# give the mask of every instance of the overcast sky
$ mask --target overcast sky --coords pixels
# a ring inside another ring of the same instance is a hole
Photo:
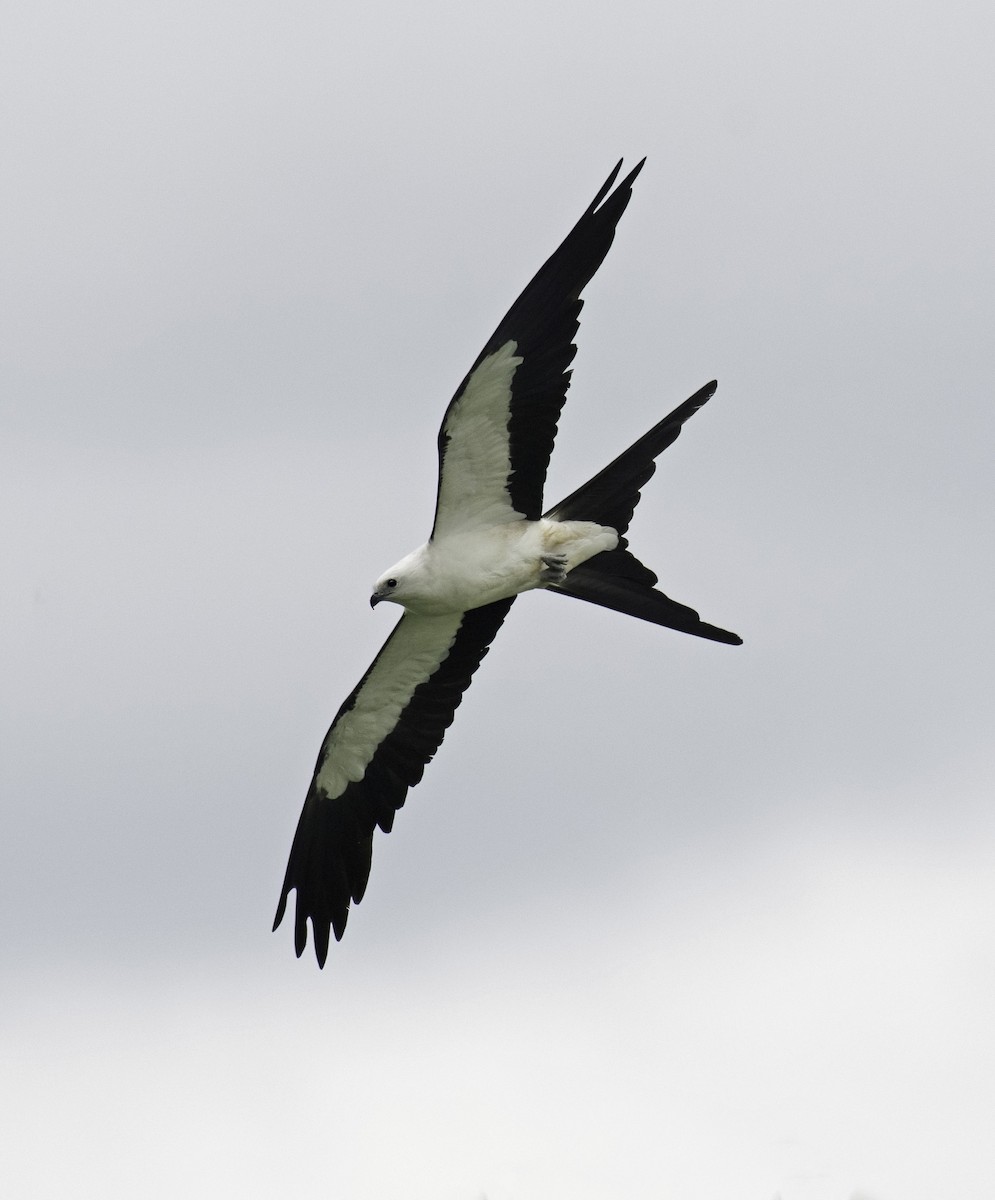
[[[346,1200],[989,1200],[995,1193],[995,812],[992,801],[992,567],[993,9],[984,3],[554,3],[34,2],[2,5],[0,428],[0,1192],[21,1198],[334,1197]],[[713,376],[719,392],[662,459],[629,535],[668,593],[746,639],[741,649],[711,644],[540,593],[516,604],[437,757],[375,853],[369,891],[324,970],[294,957],[291,929],[269,932],[295,824],[326,725],[391,628],[394,613],[368,608],[370,582],[428,534],[435,494],[435,436],[446,403],[501,315],[583,210],[618,158],[649,157],[608,259],[590,286],[547,494],[555,502]]]

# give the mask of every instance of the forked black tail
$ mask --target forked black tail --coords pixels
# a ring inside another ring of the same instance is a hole
[[[677,439],[684,423],[710,399],[718,386],[714,380],[694,394],[585,484],[543,515],[554,520],[589,520],[616,529],[621,539],[618,549],[600,553],[571,571],[562,584],[547,588],[666,627],[719,642],[736,645],[743,641],[738,635],[701,621],[696,611],[673,600],[655,588],[657,576],[628,551],[625,534],[639,500],[641,489],[655,472],[657,456]]]

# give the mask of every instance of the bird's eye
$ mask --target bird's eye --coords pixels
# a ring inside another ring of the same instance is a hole
[[[397,580],[393,578],[389,578],[386,582],[388,587],[392,589],[397,587]]]

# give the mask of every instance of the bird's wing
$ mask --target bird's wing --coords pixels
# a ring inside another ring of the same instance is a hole
[[[642,161],[610,192],[621,167],[620,162],[569,234],[520,295],[481,352],[448,407],[438,436],[439,476],[433,539],[523,518],[538,519],[542,512],[542,496],[547,468],[569,380],[581,307],[580,293],[601,264],[613,240],[616,226],[631,197],[631,186],[642,167]]]
[[[307,921],[310,917],[318,963],[324,966],[331,931],[339,940],[345,929],[350,902],[360,902],[368,880],[375,826],[389,832],[396,812],[438,748],[471,679],[513,602],[513,597],[463,613],[434,616],[404,615],[356,688],[341,707],[324,740],[293,843],[273,929],[282,922],[290,890],[296,889],[295,944],[299,957],[307,942]]]

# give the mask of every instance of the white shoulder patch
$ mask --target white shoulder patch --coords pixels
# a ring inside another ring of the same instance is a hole
[[[463,618],[463,613],[450,613],[440,616],[404,615],[383,647],[361,686],[353,707],[336,720],[324,745],[325,759],[316,776],[317,787],[330,799],[335,799],[343,793],[350,782],[360,782],[381,743],[393,730],[416,688],[430,678],[447,656],[454,642]]]
[[[512,508],[507,486],[511,468],[508,427],[514,374],[523,359],[516,355],[517,342],[510,341],[482,360],[471,374],[463,391],[446,416],[442,431],[448,440],[442,463],[434,537],[515,521],[523,517]]]

